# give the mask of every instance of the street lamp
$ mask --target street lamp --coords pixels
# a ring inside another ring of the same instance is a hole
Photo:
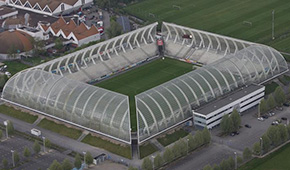
[[[45,153],[46,152],[45,145],[45,137],[43,136],[42,138],[43,140],[44,152]]]
[[[86,169],[86,158],[85,155],[86,157],[86,152],[83,152],[84,156],[84,166]]]
[[[235,170],[237,170],[237,154],[238,153],[234,152],[235,158]]]
[[[154,160],[155,156],[152,155],[151,158],[152,156],[152,162],[153,170],[154,170]]]
[[[15,167],[14,156],[14,150],[11,150],[12,156],[13,167]]]
[[[260,139],[261,152],[260,154],[262,155],[263,145],[263,140],[261,136]]]
[[[189,151],[189,146],[188,145],[189,139],[187,137],[186,141],[187,145],[187,155]]]
[[[5,121],[4,122],[5,127],[6,125],[6,137],[8,140],[8,120],[7,120]]]

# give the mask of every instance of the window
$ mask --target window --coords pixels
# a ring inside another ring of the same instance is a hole
[[[85,0],[84,0],[81,1],[83,6],[85,4]]]
[[[65,9],[65,8],[64,4],[61,4],[61,11],[64,11]]]

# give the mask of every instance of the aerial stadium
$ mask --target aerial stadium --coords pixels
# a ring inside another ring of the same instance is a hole
[[[5,86],[1,97],[4,101],[36,112],[127,144],[132,144],[132,124],[137,124],[137,139],[140,144],[179,125],[189,121],[198,126],[212,128],[219,124],[221,117],[225,114],[230,114],[234,108],[242,112],[258,104],[263,97],[265,88],[262,84],[288,71],[288,66],[283,56],[276,50],[267,46],[220,35],[185,27],[170,23],[162,22],[161,30],[157,31],[158,23],[154,23],[130,32],[67,55],[29,69],[24,70],[11,77]],[[155,60],[160,59],[168,60],[169,58],[193,64],[194,69],[157,86],[141,92],[134,96],[133,105],[130,96],[93,85],[121,75],[125,72],[129,72],[146,65]],[[136,120],[130,118],[136,115]],[[134,107],[133,111],[129,107]]]

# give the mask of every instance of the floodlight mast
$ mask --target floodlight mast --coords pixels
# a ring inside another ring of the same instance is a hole
[[[275,21],[275,10],[273,10],[272,13],[272,38],[274,41],[275,37],[274,33]]]

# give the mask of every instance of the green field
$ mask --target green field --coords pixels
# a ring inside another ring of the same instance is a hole
[[[256,158],[242,166],[239,170],[289,170],[290,168],[290,148],[290,144],[288,144],[284,146],[277,151],[273,153],[272,153],[264,158],[260,159]]]
[[[109,141],[101,139],[101,138],[93,136],[90,134],[89,134],[81,141],[84,143],[86,143],[93,146],[97,147],[102,148],[110,152],[120,155],[129,159],[131,159],[131,150],[130,146],[123,146],[116,144],[113,143]]]
[[[229,36],[260,43],[267,44],[279,50],[279,51],[290,52],[290,4],[289,0],[193,0],[145,0],[129,6],[125,8],[125,11],[140,18],[151,22],[156,21],[163,21],[170,22],[194,28]],[[275,40],[273,41],[271,37],[272,31],[272,10],[275,9]],[[155,18],[149,15],[149,13],[155,14]],[[180,9],[172,7],[176,4]],[[251,21],[252,25],[244,23]]]
[[[164,147],[167,146],[172,143],[188,135],[189,133],[182,129],[180,129],[170,134],[166,134],[164,137],[158,138],[157,137],[158,142],[164,146]]]
[[[154,153],[159,150],[152,144],[150,143],[146,143],[148,144],[144,144],[139,146],[140,154],[140,159],[141,159]]]
[[[35,116],[28,113],[23,112],[19,110],[14,109],[13,107],[9,107],[5,105],[0,105],[0,113],[5,114],[12,117],[19,119],[28,123],[32,123],[31,124],[37,120],[38,116]]]
[[[130,103],[131,121],[132,130],[135,131],[137,130],[137,124],[135,110],[135,102],[134,97],[135,95],[161,84],[186,73],[192,70],[193,65],[188,63],[183,62],[173,59],[169,58],[165,58],[165,60],[159,59],[130,71],[115,77],[99,83],[95,85],[109,90],[110,90],[124,94],[129,96]]]
[[[78,139],[82,133],[82,131],[77,129],[71,128],[68,127],[63,124],[59,124],[45,118],[46,119],[41,120],[41,121],[37,126],[54,132],[73,139]]]

